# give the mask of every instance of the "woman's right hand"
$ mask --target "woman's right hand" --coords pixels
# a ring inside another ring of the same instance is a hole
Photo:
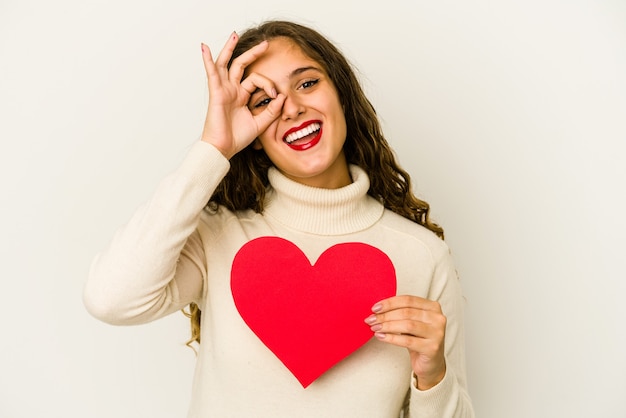
[[[224,156],[229,159],[252,142],[275,120],[280,116],[285,97],[284,95],[278,95],[272,82],[258,74],[252,73],[242,80],[246,68],[261,56],[268,49],[268,42],[264,41],[245,52],[234,60],[228,70],[227,66],[238,40],[237,34],[233,32],[214,63],[210,49],[202,43],[202,54],[208,80],[209,96],[209,103],[204,127],[202,135],[202,140],[211,144],[221,151]],[[249,97],[258,89],[262,89],[273,99],[260,114],[253,115],[248,108]]]

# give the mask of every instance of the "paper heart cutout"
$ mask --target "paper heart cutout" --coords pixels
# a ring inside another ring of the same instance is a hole
[[[396,295],[396,279],[394,266],[388,256],[380,250],[367,244],[354,242],[337,244],[323,252],[313,266],[302,251],[290,241],[276,237],[262,237],[250,241],[239,250],[234,259],[231,274],[231,289],[235,305],[244,321],[257,336],[283,363],[305,388],[333,366],[362,346],[372,337],[372,332],[364,321],[377,301]]]

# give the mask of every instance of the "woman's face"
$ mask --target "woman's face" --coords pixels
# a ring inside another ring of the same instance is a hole
[[[270,39],[267,51],[246,69],[246,74],[255,73],[269,80],[279,94],[285,95],[286,99],[281,111],[281,115],[259,136],[257,146],[262,147],[275,166],[287,177],[306,185],[323,188],[338,188],[351,183],[349,172],[343,149],[346,136],[346,123],[344,113],[335,87],[320,64],[307,57],[297,45],[287,38]],[[251,95],[248,106],[253,114],[261,113],[271,99],[263,90],[259,89]]]

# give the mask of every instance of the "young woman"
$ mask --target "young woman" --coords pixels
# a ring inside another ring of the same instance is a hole
[[[116,234],[109,248],[95,258],[85,292],[85,305],[94,316],[113,324],[136,324],[150,321],[186,307],[191,306],[192,337],[199,345],[189,417],[398,417],[403,413],[413,417],[473,417],[473,411],[467,391],[464,353],[463,300],[458,280],[441,228],[429,221],[429,205],[413,196],[408,174],[399,167],[381,131],[376,115],[345,58],[327,39],[311,29],[290,22],[272,21],[246,31],[241,37],[233,33],[215,61],[206,45],[201,48],[208,79],[210,99],[203,134],[179,168],[162,181],[151,200]]]

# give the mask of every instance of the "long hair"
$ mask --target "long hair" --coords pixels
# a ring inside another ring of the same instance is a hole
[[[234,59],[262,41],[282,37],[288,38],[301,49],[304,54],[321,65],[335,86],[345,115],[347,135],[344,145],[344,153],[349,164],[357,165],[366,171],[370,179],[369,194],[390,210],[427,228],[443,239],[444,235],[442,228],[429,219],[429,204],[413,195],[410,175],[398,165],[393,152],[384,136],[375,110],[365,95],[351,66],[341,52],[326,38],[311,28],[287,21],[269,21],[242,33],[229,63],[229,68]],[[266,189],[269,183],[267,175],[268,170],[273,164],[264,152],[249,146],[230,159],[231,168],[208,202],[208,209],[216,210],[220,205],[232,211],[251,209],[258,213],[263,212]],[[194,341],[200,342],[200,309],[192,303],[188,315],[191,321],[192,334],[188,345]]]

